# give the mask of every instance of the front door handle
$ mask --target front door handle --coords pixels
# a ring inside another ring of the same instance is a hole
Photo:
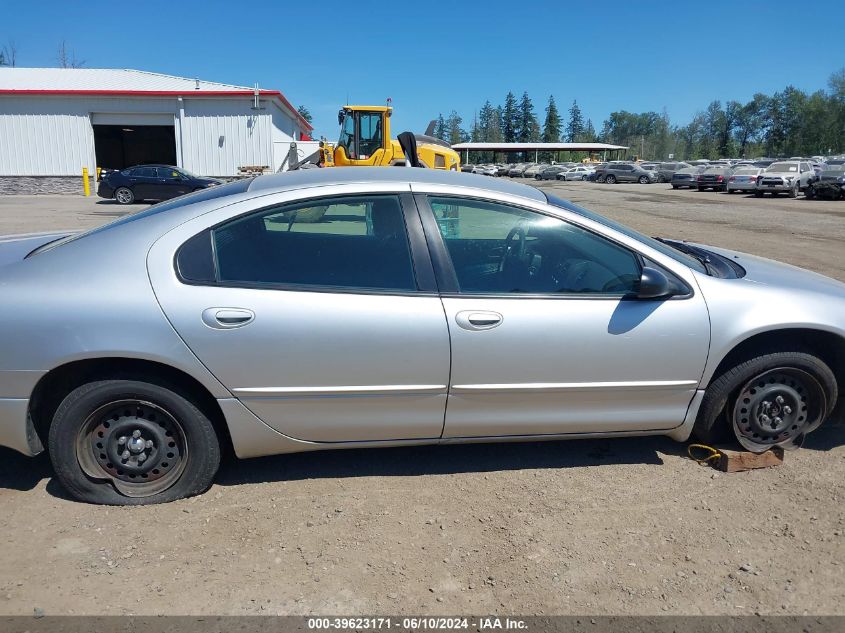
[[[250,323],[255,319],[255,315],[253,311],[247,309],[239,308],[212,307],[203,311],[202,316],[203,322],[208,326],[217,329],[231,329],[241,327]]]
[[[503,317],[500,313],[489,311],[463,311],[456,314],[455,320],[460,327],[467,330],[488,330],[496,327],[502,323]]]

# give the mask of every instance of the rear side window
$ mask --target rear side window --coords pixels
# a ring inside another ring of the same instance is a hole
[[[397,196],[386,195],[320,199],[277,207],[236,219],[213,230],[211,236],[216,258],[216,280],[231,285],[271,284],[408,291],[417,289],[402,208]]]

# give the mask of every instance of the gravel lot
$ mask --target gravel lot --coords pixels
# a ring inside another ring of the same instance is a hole
[[[731,475],[719,474],[686,459],[685,446],[660,438],[354,451],[292,455],[225,464],[214,487],[204,496],[163,506],[132,508],[95,507],[68,501],[44,456],[32,460],[0,448],[0,614],[129,614],[384,613],[615,614],[845,614],[845,429],[831,425],[812,434],[803,450],[788,454],[783,467]],[[578,182],[545,185],[559,195],[653,235],[680,237],[776,258],[845,280],[845,203],[767,198],[673,190],[663,185],[603,185]],[[0,197],[0,233],[95,226],[122,214],[122,208],[95,199],[46,197]]]

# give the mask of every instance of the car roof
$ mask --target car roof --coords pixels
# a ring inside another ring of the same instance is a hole
[[[307,169],[255,177],[247,191],[266,193],[321,186],[349,184],[384,183],[414,183],[477,188],[546,202],[546,197],[542,192],[530,186],[506,180],[493,179],[480,175],[461,172],[420,168],[394,167],[337,167]]]

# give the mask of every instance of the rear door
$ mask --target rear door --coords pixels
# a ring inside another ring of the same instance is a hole
[[[301,193],[290,193],[245,203],[192,220],[156,243],[148,259],[154,290],[169,320],[201,361],[249,409],[270,426],[291,437],[316,442],[365,441],[439,437],[442,431],[449,371],[449,336],[418,216],[409,195],[392,192],[358,194],[359,187],[344,186],[303,202]],[[174,251],[177,255],[178,275],[173,266]]]
[[[136,167],[131,173],[131,178],[133,182],[133,190],[136,199],[158,199],[159,189],[158,175],[156,167]]]

